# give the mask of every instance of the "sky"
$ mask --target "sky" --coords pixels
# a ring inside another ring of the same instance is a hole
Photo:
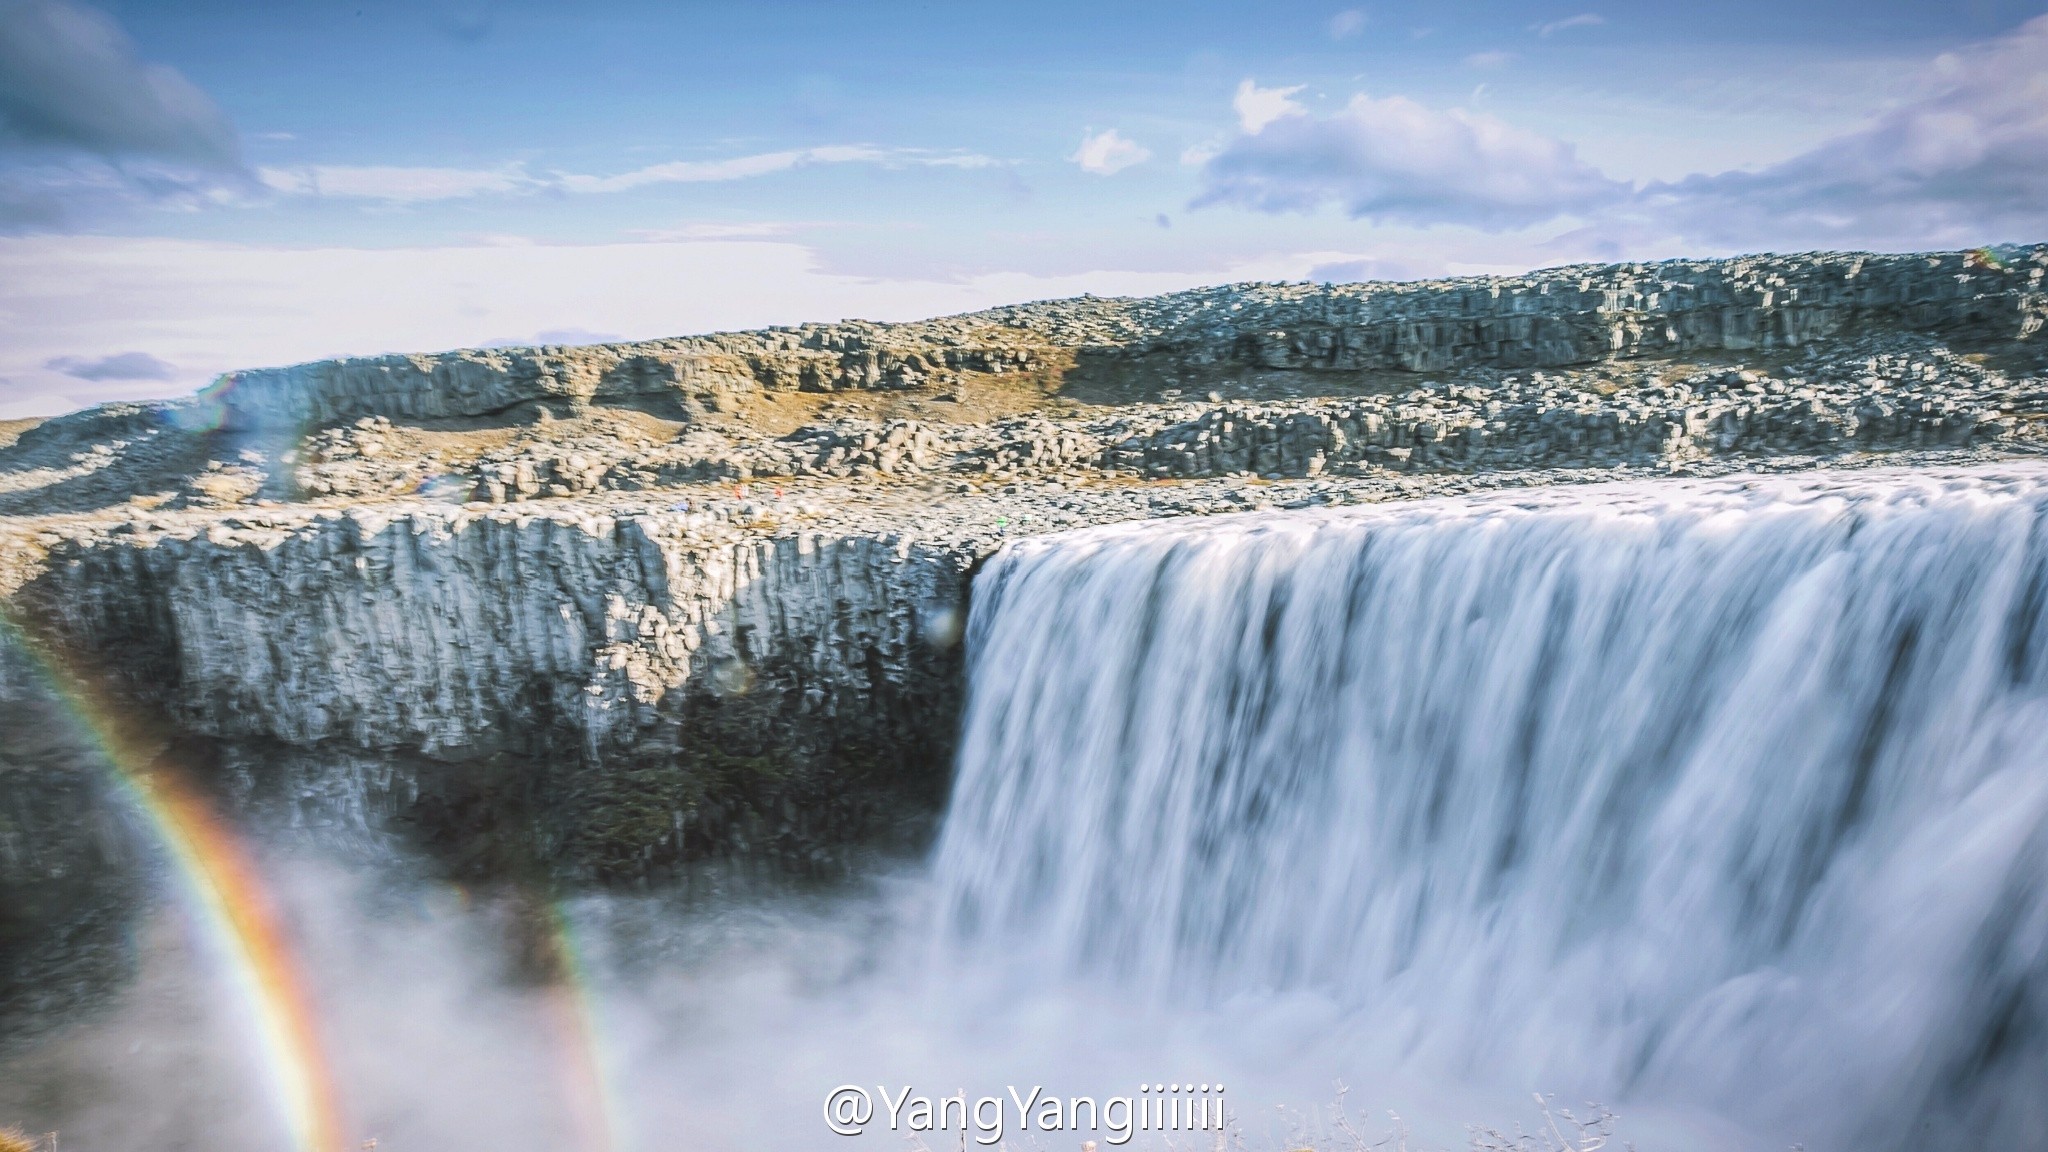
[[[1836,248],[1916,250],[2048,239],[2048,0],[1430,3],[950,0],[527,3],[508,0],[181,0],[177,3],[0,0],[0,418],[53,414],[100,402],[181,395],[232,369],[322,358],[498,344],[635,338],[844,318],[907,319],[1082,292],[1129,295],[1243,280],[1409,279],[1598,261]]]

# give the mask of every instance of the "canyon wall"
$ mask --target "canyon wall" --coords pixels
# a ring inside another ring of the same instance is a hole
[[[616,516],[575,508],[479,515],[438,505],[248,518],[60,541],[14,599],[16,612],[37,621],[42,638],[116,668],[133,697],[161,706],[183,729],[224,743],[397,757],[401,785],[416,792],[425,778],[491,790],[493,772],[542,776],[553,847],[600,871],[729,848],[801,853],[819,841],[862,832],[898,790],[930,796],[948,756],[957,681],[953,643],[968,561],[962,554],[885,535],[788,534],[673,510]]]

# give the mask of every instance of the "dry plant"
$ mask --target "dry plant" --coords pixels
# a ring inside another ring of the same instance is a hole
[[[54,1131],[39,1138],[32,1137],[17,1127],[0,1129],[0,1152],[58,1152],[58,1136]]]
[[[1534,1098],[1543,1120],[1534,1131],[1526,1132],[1517,1124],[1512,1135],[1490,1127],[1469,1127],[1468,1152],[1597,1152],[1610,1146],[1619,1116],[1599,1103],[1588,1103],[1585,1116],[1553,1105],[1552,1098],[1537,1093]],[[1444,1151],[1411,1144],[1411,1131],[1398,1113],[1387,1112],[1390,1127],[1374,1132],[1364,1117],[1353,1117],[1347,1105],[1348,1088],[1339,1081],[1334,1102],[1320,1113],[1298,1114],[1282,1105],[1278,1111],[1289,1120],[1289,1132],[1282,1147],[1288,1152],[1440,1152]],[[1235,1150],[1245,1147],[1234,1122],[1231,1127]],[[1623,1143],[1621,1148],[1634,1152],[1634,1145]]]
[[[1370,1138],[1363,1129],[1369,1125],[1362,1115],[1354,1119],[1347,1108],[1348,1086],[1340,1081],[1335,1084],[1335,1099],[1326,1109],[1302,1115],[1282,1104],[1275,1109],[1288,1121],[1289,1133],[1284,1143],[1287,1152],[1410,1152],[1410,1131],[1401,1117],[1390,1110],[1387,1115],[1391,1124],[1377,1139]],[[1245,1142],[1233,1119],[1229,1125],[1233,1149],[1244,1150]]]
[[[1602,1104],[1588,1103],[1589,1115],[1581,1117],[1566,1109],[1553,1108],[1549,1098],[1539,1093],[1533,1097],[1545,1121],[1534,1133],[1525,1133],[1518,1124],[1512,1137],[1493,1128],[1475,1128],[1471,1129],[1470,1146],[1472,1152],[1595,1152],[1609,1143],[1619,1117]],[[1633,1144],[1625,1144],[1629,1152],[1634,1152]]]

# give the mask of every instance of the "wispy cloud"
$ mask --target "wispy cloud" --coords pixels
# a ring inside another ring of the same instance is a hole
[[[556,178],[560,186],[570,191],[590,193],[619,192],[656,184],[721,182],[753,178],[816,164],[877,162],[886,155],[879,149],[857,146],[834,146],[819,148],[780,151],[715,160],[666,162],[611,176],[564,174]]]
[[[547,182],[528,175],[520,165],[488,170],[437,167],[319,165],[296,168],[259,168],[257,177],[270,189],[290,195],[382,200],[397,203],[416,203],[539,190]]]
[[[662,184],[727,182],[761,177],[812,166],[840,164],[866,164],[894,168],[984,168],[1000,162],[979,154],[851,145],[786,150],[711,160],[670,161],[609,176],[559,172],[533,173],[522,163],[487,169],[436,167],[319,165],[293,168],[262,168],[258,175],[265,185],[283,194],[417,203],[493,195],[512,195],[554,191],[583,194],[617,193]]]
[[[1513,54],[1505,51],[1493,50],[1470,54],[1464,58],[1464,63],[1469,67],[1484,69],[1500,68],[1514,59]]]
[[[1332,39],[1342,40],[1357,36],[1363,31],[1368,22],[1366,14],[1360,9],[1348,9],[1339,12],[1332,16],[1328,24],[1328,33]]]
[[[1151,157],[1151,151],[1139,143],[1122,136],[1115,128],[1085,134],[1079,148],[1067,158],[1085,171],[1099,175],[1107,176],[1144,162]]]
[[[1539,37],[1547,38],[1559,32],[1575,28],[1599,26],[1607,23],[1606,18],[1596,13],[1586,12],[1558,20],[1531,26]]]
[[[70,230],[83,219],[145,207],[186,211],[245,203],[253,181],[246,177],[181,163],[143,159],[115,160],[81,155],[46,159],[43,163],[0,164],[0,234]]]

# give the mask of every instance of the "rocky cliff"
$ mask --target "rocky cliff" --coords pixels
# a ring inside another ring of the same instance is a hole
[[[1004,372],[1152,377],[1194,385],[1231,373],[1403,371],[1438,372],[1470,367],[1555,368],[1611,359],[1775,350],[1874,333],[1922,333],[1965,344],[2008,341],[2033,335],[2048,319],[2042,251],[1888,256],[1833,254],[1557,268],[1531,275],[1410,283],[1232,285],[1147,299],[1054,301],[908,324],[853,322],[625,344],[492,350],[342,360],[232,374],[213,393],[239,425],[309,426],[369,416],[405,419],[481,416],[537,400],[592,402],[642,397],[703,402],[734,391],[907,389]]]
[[[657,827],[634,829],[635,844],[669,857],[709,847],[777,848],[795,853],[839,823],[858,823],[902,783],[928,790],[944,757],[954,680],[952,639],[969,554],[888,535],[777,530],[759,519],[737,525],[711,512],[554,506],[497,515],[412,503],[298,515],[183,517],[51,541],[40,573],[15,592],[14,603],[47,642],[114,657],[132,695],[163,708],[185,730],[219,740],[395,754],[408,764],[392,786],[418,791],[421,774],[460,764],[547,775],[551,802],[659,805]],[[557,827],[598,868],[621,866],[598,828]],[[618,796],[618,779],[582,779],[581,767],[619,779],[639,773],[645,796]],[[849,793],[849,776],[877,797]]]
[[[1590,268],[1426,284],[1230,286],[1146,300],[1072,299],[908,325],[843,324],[611,346],[463,352],[240,372],[191,402],[106,408],[49,421],[0,446],[0,581],[8,613],[34,640],[117,676],[129,697],[187,733],[224,793],[310,819],[404,828],[469,872],[528,867],[623,878],[675,860],[729,852],[815,863],[836,845],[914,828],[942,796],[959,693],[957,634],[973,570],[1007,539],[1106,520],[1243,511],[1654,474],[1954,461],[2036,452],[2048,441],[2048,381],[2039,352],[2048,248],[1990,253],[1889,256],[1827,255]]]

